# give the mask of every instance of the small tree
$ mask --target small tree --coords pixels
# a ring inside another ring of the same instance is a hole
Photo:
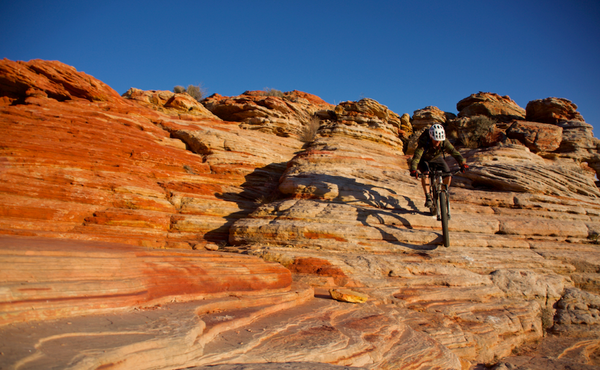
[[[174,87],[173,90],[174,93],[182,93],[186,91],[186,89],[182,86],[177,85],[177,86]]]

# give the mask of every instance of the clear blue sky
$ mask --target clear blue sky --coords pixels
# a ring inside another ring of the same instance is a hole
[[[121,94],[130,88],[170,90],[176,85],[202,84],[210,94],[239,95],[245,91],[272,88],[284,91],[299,90],[318,95],[330,104],[369,96],[398,113],[411,113],[430,104],[456,114],[456,103],[472,93],[487,91],[511,96],[523,109],[529,101],[553,96],[566,98],[574,102],[587,122],[594,125],[597,137],[600,125],[600,0],[432,1],[423,0],[357,1],[286,1],[235,1],[225,0],[197,1],[111,1],[1,1],[0,57],[15,60],[45,59],[61,61],[102,80]]]

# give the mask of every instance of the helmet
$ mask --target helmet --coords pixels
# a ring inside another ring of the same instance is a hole
[[[442,125],[440,124],[433,124],[429,129],[429,135],[433,140],[440,141],[444,141],[446,137],[445,135],[445,131]]]

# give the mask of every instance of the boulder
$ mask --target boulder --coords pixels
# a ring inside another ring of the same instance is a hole
[[[562,139],[559,148],[549,155],[554,157],[568,160],[587,165],[592,171],[591,176],[600,176],[600,140],[593,136],[593,128],[591,125],[581,121],[561,121],[555,125],[563,129]]]
[[[564,121],[579,121],[584,122],[583,118],[579,112],[577,112],[577,105],[568,100],[569,99],[550,97],[545,99],[535,100],[529,102],[526,107],[526,120],[531,121],[551,124],[555,124]]]
[[[563,130],[561,127],[553,125],[541,123],[524,121],[516,121],[506,130],[506,135],[508,138],[515,139],[527,146],[532,152],[550,152],[559,148],[562,140]]]
[[[556,332],[566,331],[568,328],[579,325],[584,325],[592,331],[600,333],[600,296],[572,287],[565,290],[565,293],[557,303],[556,324],[552,329]]]
[[[402,132],[401,133],[401,137],[404,138],[408,138],[413,132],[413,128],[412,124],[410,120],[410,116],[408,113],[404,113],[400,118],[401,120],[401,124],[400,128]]]
[[[514,120],[521,120],[525,119],[525,110],[517,105],[509,96],[501,96],[495,93],[485,92],[479,92],[461,100],[457,103],[458,117],[468,117],[481,115],[489,117],[499,122],[506,122]]]
[[[456,117],[453,113],[445,112],[434,106],[429,106],[415,111],[414,111],[412,119],[412,124],[414,132],[421,131],[426,128],[427,128],[436,123],[439,123],[445,126],[447,121]]]

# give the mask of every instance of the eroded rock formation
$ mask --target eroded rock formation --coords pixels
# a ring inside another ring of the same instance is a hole
[[[238,97],[224,97],[218,94],[214,94],[203,101],[204,105],[213,113],[224,120],[240,122],[240,127],[274,134],[278,136],[304,138],[308,126],[316,120],[315,113],[321,110],[333,109],[332,105],[325,102],[317,96],[298,91],[278,94],[270,94],[264,91],[248,91]]]
[[[501,96],[495,93],[483,92],[479,92],[461,100],[457,103],[458,117],[469,117],[481,115],[495,118],[499,121],[509,121],[517,119],[525,120],[525,110],[517,105],[509,96]],[[532,119],[530,121],[536,121],[538,120]]]
[[[579,112],[577,112],[577,105],[567,99],[551,97],[550,98],[535,100],[528,103],[526,107],[526,119],[532,121],[554,124],[559,123],[562,121],[579,121],[584,122],[583,118]]]
[[[548,113],[526,113],[509,98],[490,93],[474,94],[458,103],[458,117],[429,106],[412,117],[397,114],[370,98],[332,106],[312,95],[295,91],[278,97],[252,91],[236,97],[211,96],[200,104],[185,94],[130,89],[123,97],[97,79],[55,61],[12,62],[0,61],[0,234],[0,263],[5,266],[0,291],[0,367],[33,368],[191,368],[218,364],[222,368],[244,368],[253,363],[278,363],[285,368],[330,369],[345,366],[374,369],[393,368],[469,369],[478,364],[546,369],[552,366],[598,366],[600,251],[600,193],[594,182],[600,161],[598,140],[570,102],[552,103]],[[408,176],[409,136],[435,121],[447,126],[458,146],[469,140],[472,145],[461,149],[472,170],[455,178],[452,190],[451,248],[440,248],[440,223],[426,213],[421,184]],[[368,300],[360,304],[332,300],[329,291],[351,291]],[[475,139],[471,133],[482,121],[486,124]]]

